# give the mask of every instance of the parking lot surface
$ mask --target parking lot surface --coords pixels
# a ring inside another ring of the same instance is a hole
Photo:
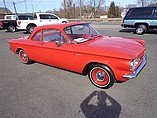
[[[22,31],[20,31],[13,33],[6,32],[5,30],[0,30],[0,118],[156,118],[157,116],[157,49],[157,30],[151,31],[143,35],[138,35],[134,34],[132,29],[125,29],[125,30],[118,25],[112,24],[108,25],[104,24],[93,24],[93,28],[94,27],[102,34],[106,36],[128,37],[135,38],[144,39],[147,44],[147,55],[148,63],[142,71],[137,78],[128,81],[123,83],[116,83],[112,88],[108,89],[100,89],[91,84],[88,77],[66,71],[49,66],[38,63],[34,63],[29,65],[22,64],[19,59],[17,55],[13,54],[9,49],[8,40],[23,36],[30,35]]]

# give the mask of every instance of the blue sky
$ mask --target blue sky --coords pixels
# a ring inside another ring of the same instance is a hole
[[[59,10],[57,9],[62,8],[61,3],[62,5],[63,0],[4,0],[6,1],[6,5],[8,9],[9,8],[12,12],[15,12],[13,5],[13,1],[14,1],[17,9],[17,12],[21,12],[20,13],[28,11],[28,12],[32,12],[34,10],[35,12],[40,11],[45,12],[43,11],[51,10],[55,10],[53,9]],[[125,7],[128,4],[136,4],[137,2],[137,0],[106,0],[105,5],[105,6],[109,6],[112,1],[114,1],[116,5],[120,6],[119,5],[120,3],[120,5]],[[0,7],[4,7],[3,0],[0,0]],[[26,1],[26,5],[25,6],[25,2],[23,1]],[[32,7],[33,4],[33,9]]]

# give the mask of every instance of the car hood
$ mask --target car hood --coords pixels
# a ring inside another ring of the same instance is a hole
[[[100,36],[102,37],[99,37],[91,41],[86,44],[87,48],[88,51],[89,49],[91,54],[93,52],[99,55],[109,56],[121,58],[133,59],[139,56],[142,56],[144,54],[145,48],[145,41],[137,39],[130,38],[114,37],[104,36]]]

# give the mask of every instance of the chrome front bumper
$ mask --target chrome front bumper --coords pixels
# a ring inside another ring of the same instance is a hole
[[[132,79],[136,77],[144,67],[146,65],[147,61],[146,54],[142,57],[143,59],[143,60],[139,67],[131,74],[127,74],[123,75],[123,78]]]

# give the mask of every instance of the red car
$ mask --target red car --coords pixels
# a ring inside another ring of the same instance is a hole
[[[146,45],[145,41],[137,39],[130,38],[130,39],[126,38],[116,37],[103,36],[99,33],[87,23],[69,23],[65,24],[61,24],[51,25],[36,27],[33,32],[28,38],[24,38],[14,39],[9,41],[10,49],[16,54],[18,54],[23,64],[29,64],[34,61],[50,65],[72,71],[77,73],[81,73],[83,75],[88,75],[91,82],[96,86],[102,88],[108,88],[112,86],[115,81],[126,81],[135,78],[140,72],[147,63],[146,56],[145,51],[146,53]]]

